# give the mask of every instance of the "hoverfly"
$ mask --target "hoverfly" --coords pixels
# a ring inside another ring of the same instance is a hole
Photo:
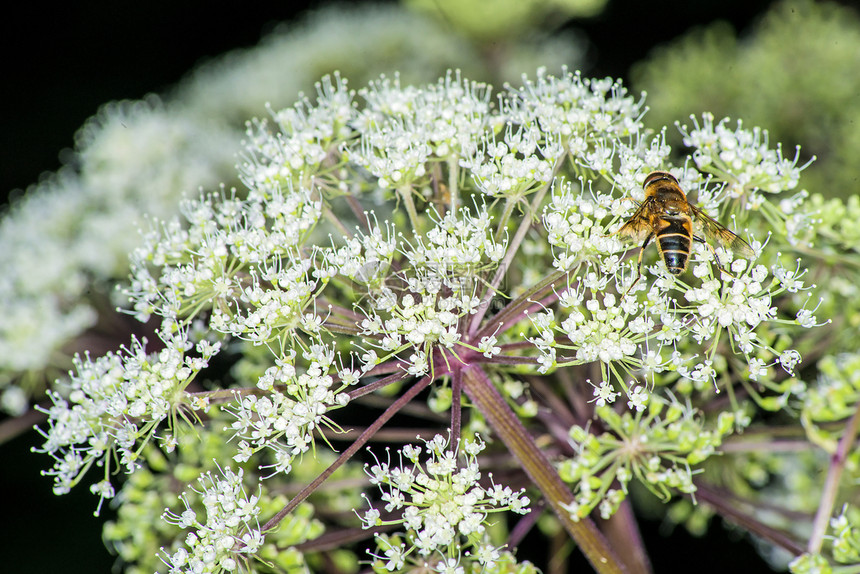
[[[642,256],[645,249],[656,236],[658,249],[669,273],[679,275],[686,270],[690,256],[693,240],[708,245],[714,254],[717,265],[724,272],[729,274],[721,265],[713,247],[702,238],[693,233],[694,222],[705,236],[747,258],[753,256],[753,251],[748,243],[689,202],[677,179],[667,171],[654,171],[646,177],[643,185],[645,198],[631,218],[614,233],[638,241],[644,239],[638,258],[638,276],[626,292],[631,290],[641,278]]]

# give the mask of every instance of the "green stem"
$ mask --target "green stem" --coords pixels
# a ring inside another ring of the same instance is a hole
[[[345,325],[329,321],[323,322],[323,327],[330,332],[347,335],[357,336],[362,334],[362,329],[354,325]]]
[[[450,209],[455,214],[458,207],[459,195],[459,165],[457,157],[453,156],[448,159],[448,188],[451,199]]]
[[[462,379],[462,370],[456,369],[452,374],[452,395],[451,418],[451,444],[459,444],[462,424],[462,390],[463,386]]]
[[[348,394],[350,401],[368,394],[389,385],[403,380],[409,375],[404,371],[399,371],[368,384],[353,390]]]
[[[589,518],[575,522],[563,506],[575,502],[572,493],[497,390],[481,368],[474,366],[463,370],[464,391],[478,408],[533,482],[541,491],[553,509],[563,526],[580,547],[587,558],[599,574],[620,573],[628,571],[616,557],[603,536]]]
[[[403,187],[399,187],[397,190],[402,199],[408,215],[410,223],[416,235],[419,233],[418,216],[412,194],[412,190],[410,186]]]
[[[518,202],[508,197],[506,201],[503,213],[499,221],[497,230],[494,238],[496,242],[501,241],[508,224],[511,215]]]
[[[482,300],[478,310],[470,324],[469,332],[475,332],[489,307],[489,303],[502,280],[527,233],[531,227],[533,216],[538,210],[562,162],[558,161],[549,183],[540,188],[535,194],[529,209],[525,215],[514,237],[509,244],[504,258],[499,265],[496,273],[489,285]]]
[[[324,203],[322,205],[322,211],[323,217],[327,219],[345,238],[351,238],[352,234],[349,232],[345,226],[329,207]]]

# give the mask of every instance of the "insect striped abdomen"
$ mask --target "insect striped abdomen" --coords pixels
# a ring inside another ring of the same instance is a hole
[[[658,247],[668,270],[672,275],[677,275],[686,270],[691,249],[692,227],[689,217],[667,217],[662,220],[663,225],[656,233]]]

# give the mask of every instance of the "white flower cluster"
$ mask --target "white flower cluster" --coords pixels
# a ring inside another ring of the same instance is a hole
[[[431,345],[438,344],[451,350],[461,339],[458,328],[461,317],[474,313],[479,301],[475,295],[481,273],[495,268],[506,253],[506,241],[497,242],[491,234],[491,219],[484,205],[473,215],[463,208],[440,217],[432,211],[429,218],[434,225],[423,235],[415,235],[411,242],[403,241],[399,248],[408,265],[393,277],[403,286],[396,289],[377,279],[388,270],[395,245],[391,238],[384,240],[378,227],[373,227],[370,232],[348,240],[346,247],[337,249],[329,261],[337,265],[342,273],[353,279],[359,278],[367,285],[375,284],[366,303],[356,309],[366,317],[358,323],[366,344],[380,350],[386,358],[411,347],[413,351],[406,368],[411,375],[423,375],[429,371],[428,359]]]
[[[483,138],[476,154],[461,163],[470,170],[478,189],[487,195],[509,197],[519,200],[528,193],[552,182],[560,167],[559,162],[567,152],[575,164],[585,164],[598,173],[611,172],[613,151],[623,139],[638,134],[642,128],[641,117],[644,112],[640,102],[635,101],[620,84],[609,78],[598,80],[584,79],[578,74],[566,73],[558,78],[548,76],[542,68],[533,82],[525,78],[523,87],[507,94],[501,105],[499,120],[505,122],[506,126],[501,140],[495,132]]]
[[[400,297],[391,287],[383,286],[371,297],[370,304],[360,309],[367,317],[360,322],[361,334],[370,338],[365,341],[390,356],[411,347],[414,352],[410,357],[407,371],[414,375],[425,375],[430,369],[427,361],[432,343],[452,350],[461,340],[459,326],[461,318],[475,313],[479,302],[475,295],[482,272],[494,269],[506,254],[506,241],[496,242],[490,234],[491,219],[484,206],[474,216],[462,208],[458,213],[450,212],[440,220],[430,217],[437,224],[423,236],[415,236],[413,244],[400,245],[403,255],[410,266],[399,274],[405,286],[405,292]],[[480,344],[483,353],[491,346],[488,339]]]
[[[553,266],[560,271],[566,271],[574,269],[583,262],[588,261],[596,263],[602,275],[614,274],[620,267],[620,257],[607,254],[617,250],[617,240],[609,236],[601,223],[611,211],[607,196],[597,196],[598,203],[591,201],[582,194],[576,192],[572,183],[566,180],[554,189],[550,203],[544,210],[543,219],[548,233],[547,240],[554,250]]]
[[[635,374],[672,370],[697,380],[713,380],[687,365],[690,361],[706,365],[716,351],[714,341],[718,341],[723,330],[728,331],[736,348],[745,355],[750,366],[750,378],[757,380],[765,367],[778,363],[791,372],[797,360],[783,361],[779,352],[757,334],[756,329],[764,322],[779,323],[787,320],[778,316],[774,300],[782,292],[804,290],[800,266],[791,272],[778,263],[773,265],[771,274],[766,266],[749,262],[724,249],[717,250],[719,268],[715,263],[715,252],[710,246],[693,242],[689,272],[702,281],[696,285],[670,275],[661,261],[647,270],[657,276],[642,303],[633,295],[647,288],[637,277],[635,257],[624,264],[617,253],[624,247],[611,231],[621,220],[617,206],[633,202],[620,202],[605,194],[580,192],[568,181],[554,189],[552,200],[544,212],[544,222],[553,250],[555,268],[568,274],[569,287],[558,294],[561,316],[552,310],[530,315],[537,335],[529,338],[541,353],[539,360],[541,373],[557,367],[600,360],[605,383],[611,376],[629,392],[623,381]],[[803,307],[796,314],[796,323],[808,327],[816,323],[811,311]],[[667,362],[659,359],[649,367],[646,357],[660,354],[668,346],[672,358]],[[709,347],[703,362],[695,358],[702,350],[688,346],[689,338]],[[641,154],[625,153],[621,163],[633,161],[642,166]],[[602,394],[602,402],[613,402],[616,393]],[[695,185],[685,171],[679,179]],[[626,293],[621,297],[606,292],[614,284],[616,293]],[[677,299],[670,293],[677,288],[684,298]],[[761,252],[761,242],[753,241],[754,251]],[[559,358],[560,350],[572,353]]]
[[[700,125],[697,117],[691,117],[695,126],[690,130],[686,125],[679,128],[684,137],[684,145],[693,148],[693,159],[700,170],[718,175],[730,184],[727,191],[733,198],[747,193],[751,204],[760,203],[760,199],[754,199],[754,192],[780,193],[794,189],[798,184],[800,173],[809,163],[798,167],[799,148],[792,159],[784,157],[779,143],[775,149],[770,147],[767,131],[756,127],[751,130],[744,129],[740,120],[733,131],[728,125],[730,119],[724,118],[715,124],[713,115],[704,113]]]
[[[504,115],[516,124],[525,125],[535,124],[543,135],[540,140],[549,141],[555,138],[561,138],[563,146],[577,157],[596,141],[613,136],[620,138],[638,133],[642,129],[641,118],[644,111],[641,103],[634,100],[620,83],[610,78],[596,79],[582,78],[578,72],[557,78],[547,75],[543,68],[533,82],[524,77],[524,85],[513,93]]]
[[[404,446],[398,453],[402,464],[393,466],[389,462],[379,462],[365,469],[372,483],[380,488],[385,515],[372,506],[362,517],[363,527],[368,528],[384,524],[402,524],[407,528],[410,548],[383,543],[379,544],[389,571],[401,570],[414,550],[423,558],[437,552],[446,558],[457,558],[448,554],[461,540],[462,550],[471,547],[469,540],[480,539],[486,527],[485,522],[489,514],[509,510],[522,514],[528,512],[529,499],[520,493],[493,483],[488,489],[479,484],[481,474],[476,457],[486,447],[482,440],[464,440],[462,445],[451,447],[449,440],[437,434],[433,439],[425,442],[424,453],[428,458],[421,463],[422,448],[411,445]],[[482,558],[485,552],[475,552],[478,563],[484,565]]]
[[[349,124],[354,114],[352,92],[346,89],[346,81],[336,75],[333,82],[329,76],[318,84],[319,98],[315,106],[306,97],[293,106],[280,111],[269,111],[280,136],[272,138],[268,120],[254,120],[247,130],[245,150],[250,159],[240,168],[241,179],[251,189],[276,188],[285,182],[299,182],[302,175],[316,173],[331,167],[322,165],[328,156],[333,143],[350,139],[353,133]]]
[[[58,494],[66,493],[79,481],[85,471],[94,463],[105,467],[105,478],[110,474],[110,463],[116,459],[130,473],[136,468],[141,444],[153,436],[161,422],[183,407],[182,392],[220,347],[203,341],[196,346],[196,356],[189,356],[190,344],[183,335],[164,340],[165,348],[155,354],[146,354],[143,341],[134,340],[130,348],[95,359],[75,357],[75,371],[70,374],[70,379],[49,394],[53,404],[50,408],[41,410],[48,415],[48,430],[39,429],[46,442],[34,451],[49,454],[55,461],[53,469],[42,473],[54,477],[54,491]]]
[[[201,521],[195,505],[186,492],[180,497],[186,509],[178,514],[167,509],[163,516],[164,520],[183,529],[194,529],[185,536],[185,545],[169,553],[162,548],[164,562],[168,565],[170,574],[217,574],[223,572],[233,572],[240,569],[240,563],[253,556],[263,544],[264,537],[259,524],[259,496],[246,494],[243,483],[244,470],[234,472],[228,467],[223,470],[220,477],[207,473],[197,479],[201,490],[193,489],[205,509],[205,520]]]
[[[471,152],[477,140],[487,131],[490,114],[490,91],[485,84],[464,81],[459,73],[449,74],[443,79],[423,89],[401,88],[398,77],[392,81],[384,78],[359,92],[369,104],[356,118],[356,125],[361,135],[361,143],[352,155],[352,160],[375,176],[380,188],[397,188],[414,185],[425,180],[428,161],[457,161],[459,157]]]
[[[314,9],[300,25],[280,26],[255,49],[239,51],[199,68],[180,88],[182,99],[195,104],[188,112],[205,118],[224,117],[238,124],[259,113],[269,102],[276,110],[293,104],[298,93],[309,88],[326,70],[339,69],[345,77],[363,82],[397,70],[406,85],[434,81],[451,68],[458,67],[471,76],[486,75],[488,66],[477,45],[456,32],[457,27],[397,4],[376,4],[355,6],[348,4]],[[523,72],[535,70],[540,65],[559,71],[563,65],[573,65],[582,59],[581,46],[569,38],[555,34],[532,41],[519,41],[512,52],[492,62],[500,68],[501,81],[517,81]]]
[[[507,247],[507,241],[503,240],[498,242],[493,238],[491,225],[492,217],[485,206],[481,206],[473,216],[467,210],[449,211],[443,218],[437,219],[432,212],[429,219],[436,225],[427,231],[425,239],[419,236],[415,238],[416,245],[403,250],[405,257],[415,268],[424,268],[454,291],[458,291],[457,279],[467,275],[494,268],[504,257]]]
[[[500,142],[495,135],[486,136],[480,148],[476,149],[473,157],[463,162],[463,166],[469,169],[479,190],[490,197],[522,197],[552,180],[557,160],[562,156],[563,150],[559,140],[550,140],[541,145],[546,135],[534,124],[514,128],[512,123],[508,123]]]
[[[377,301],[377,307],[388,316],[383,319],[376,313],[360,323],[361,335],[379,337],[379,347],[388,354],[393,355],[411,346],[415,349],[409,360],[408,373],[418,376],[426,374],[430,369],[428,358],[431,344],[437,343],[447,348],[452,348],[461,339],[457,327],[461,316],[467,313],[471,301],[456,297],[440,297],[437,291],[432,290],[432,282],[424,281],[410,285],[410,291],[418,293],[418,298],[408,293],[398,302],[391,291],[386,292],[390,297],[382,296]],[[427,283],[431,285],[430,291],[424,288]]]
[[[107,106],[78,135],[79,174],[68,168],[30,190],[0,222],[0,266],[3,270],[0,282],[0,362],[0,389],[25,372],[39,373],[57,360],[70,340],[96,324],[96,309],[105,303],[92,301],[93,283],[123,274],[128,254],[140,240],[134,230],[143,205],[154,216],[174,215],[180,190],[217,185],[218,181],[230,177],[229,159],[238,148],[236,138],[175,115],[155,101]],[[19,413],[26,408],[26,395],[15,401],[3,400],[9,412]],[[37,392],[39,385],[33,385],[26,392]]]
[[[488,274],[507,262],[510,213],[538,183],[554,193],[543,214],[547,242],[553,249],[552,264],[567,277],[568,286],[548,293],[546,303],[560,302],[560,309],[530,314],[541,372],[564,365],[600,362],[604,381],[626,382],[640,369],[669,369],[692,374],[687,364],[725,329],[759,375],[762,363],[780,356],[755,331],[761,322],[777,320],[772,298],[787,288],[796,291],[799,271],[767,284],[768,270],[720,252],[720,263],[730,266],[732,277],[713,268],[708,247],[697,244],[690,265],[699,285],[668,275],[660,263],[646,271],[660,275],[649,289],[643,280],[629,293],[634,262],[621,263],[621,244],[609,231],[619,220],[621,202],[612,194],[625,178],[644,177],[649,164],[667,154],[662,135],[650,140],[641,135],[641,106],[611,80],[586,80],[573,73],[555,79],[541,72],[536,81],[501,94],[498,112],[490,108],[489,90],[454,73],[425,88],[402,88],[395,82],[381,81],[360,92],[366,104],[361,108],[340,78],[321,82],[316,105],[305,99],[291,109],[274,113],[276,134],[262,121],[251,127],[242,179],[250,186],[246,196],[224,191],[183,203],[184,222],[157,223],[133,255],[130,294],[138,318],[161,317],[163,333],[181,331],[199,319],[205,330],[272,348],[271,367],[255,386],[268,395],[244,394],[234,409],[240,461],[264,446],[280,452],[279,468],[289,468],[290,457],[308,448],[309,433],[320,424],[327,409],[344,403],[331,375],[340,368],[343,384],[352,384],[380,362],[393,358],[409,375],[422,376],[435,370],[434,345],[455,353],[466,349],[497,360],[508,342],[523,343],[498,325],[466,341],[465,316],[483,317],[479,292],[492,292]],[[501,219],[479,198],[470,209],[443,198],[442,181],[448,181],[451,195],[459,195],[471,176],[475,193],[486,194],[476,170],[482,165],[543,158],[551,174],[560,169],[568,154],[574,171],[585,169],[579,186],[530,173],[527,187],[510,187]],[[409,222],[394,210],[382,226],[358,201],[385,198],[387,183],[395,182]],[[364,353],[334,360],[332,331],[361,336]],[[617,150],[606,159],[620,162],[621,181],[606,173],[593,159],[603,149]],[[377,159],[410,166],[409,171],[371,167]],[[507,143],[495,142],[496,129],[504,124]],[[173,394],[159,412],[167,412],[181,400]],[[349,284],[363,284],[366,294],[343,290]],[[811,325],[809,310],[801,309],[797,321]],[[419,144],[428,148],[417,160],[409,150]],[[672,360],[649,359],[668,347]],[[703,360],[712,360],[717,346],[712,343]],[[613,190],[584,192],[608,183]],[[679,287],[685,300],[669,295]],[[424,200],[420,217],[414,200]],[[131,381],[135,371],[118,375]],[[648,288],[644,302],[636,295]]]
[[[233,195],[211,194],[183,204],[183,215],[189,225],[184,227],[175,222],[155,226],[145,237],[144,245],[134,251],[131,260],[131,283],[126,292],[131,298],[137,318],[145,320],[153,313],[171,321],[180,321],[210,307],[214,310],[210,326],[218,331],[261,343],[269,340],[273,326],[295,325],[316,284],[305,275],[310,266],[294,249],[320,218],[320,204],[310,200],[308,191],[287,192],[276,189],[268,193],[258,191],[242,201]],[[236,270],[245,265],[247,276],[237,277]],[[242,299],[244,306],[236,307],[236,299]],[[153,268],[160,274],[153,276]]]
[[[40,374],[54,364],[69,342],[94,325],[102,301],[93,302],[93,284],[125,276],[127,254],[140,243],[138,235],[127,231],[137,227],[145,214],[166,219],[176,215],[181,194],[235,180],[234,164],[243,124],[271,102],[275,110],[290,105],[301,91],[310,89],[323,70],[336,66],[355,81],[372,78],[387,70],[401,69],[408,82],[433,80],[454,64],[476,74],[486,70],[481,54],[471,43],[435,21],[398,6],[339,7],[314,11],[301,25],[280,27],[257,47],[236,52],[208,63],[173,90],[173,99],[163,102],[156,99],[108,104],[77,134],[74,160],[56,176],[34,186],[0,220],[0,317],[0,409],[13,414],[24,413],[32,396],[38,396],[45,382]],[[518,44],[515,59],[494,62],[507,81],[540,63],[554,69],[580,59],[580,48],[575,42],[554,40]]]
[[[295,473],[294,458],[310,450],[316,433],[338,428],[328,413],[348,403],[348,387],[356,398],[389,383],[405,384],[427,377],[408,391],[417,393],[427,381],[449,378],[437,386],[456,388],[457,369],[481,369],[493,385],[501,371],[511,378],[500,390],[517,400],[521,415],[538,411],[517,373],[549,373],[558,367],[589,364],[594,370],[593,403],[606,409],[621,396],[638,416],[651,411],[657,384],[685,393],[718,384],[726,372],[725,349],[738,353],[744,382],[768,383],[777,363],[789,372],[801,362],[799,354],[776,339],[774,324],[812,326],[814,309],[796,308],[804,271],[764,265],[762,243],[751,238],[754,255],[742,259],[721,248],[694,240],[687,273],[671,275],[653,247],[643,258],[626,257],[617,229],[636,210],[644,178],[653,169],[672,169],[684,187],[716,210],[731,202],[713,191],[729,180],[704,181],[699,171],[667,167],[665,137],[642,132],[642,107],[615,82],[543,74],[520,89],[507,88],[491,106],[488,89],[453,73],[427,87],[401,87],[397,81],[381,80],[355,93],[338,77],[320,82],[315,104],[308,99],[250,126],[241,177],[248,190],[211,193],[182,205],[182,221],[155,222],[132,258],[131,309],[142,321],[155,317],[171,354],[144,364],[111,355],[80,366],[93,371],[66,396],[55,395],[45,450],[54,456],[60,490],[69,488],[91,461],[115,449],[127,467],[164,418],[190,405],[202,407],[213,397],[233,419],[224,431],[225,455],[242,464],[262,456],[274,481]],[[459,464],[457,447],[438,437],[426,444],[427,462],[417,447],[403,448],[399,466],[380,462],[368,470],[391,518],[372,508],[363,518],[365,527],[404,523],[410,548],[378,539],[388,570],[403,569],[411,558],[433,556],[456,569],[461,556],[447,553],[464,539],[483,567],[499,553],[481,545],[489,512],[525,510],[526,498],[500,486],[482,487],[475,457],[484,443],[464,443],[465,463]],[[214,380],[215,390],[188,395],[184,386],[219,348],[200,343],[198,363],[185,358],[192,345],[208,338],[227,344],[237,363]],[[206,560],[234,560],[237,547],[225,539]],[[683,489],[691,485],[674,475],[658,476],[660,484]],[[112,493],[109,483],[98,483],[94,489],[105,497]],[[777,306],[779,296],[794,306]],[[179,554],[170,564],[187,564]]]
[[[264,447],[272,450],[276,461],[274,467],[277,472],[290,473],[292,459],[308,450],[313,441],[312,432],[324,423],[326,413],[335,404],[342,406],[347,403],[348,397],[334,389],[335,379],[329,374],[335,362],[335,353],[324,345],[314,344],[302,354],[310,364],[305,373],[297,373],[294,363],[295,353],[290,354],[277,360],[275,366],[269,368],[257,383],[257,388],[266,393],[262,396],[248,395],[240,398],[236,404],[225,407],[237,420],[230,425],[235,437],[239,437],[238,452],[233,458],[238,462],[245,462],[256,452]],[[340,374],[342,387],[357,380],[358,374],[343,368]]]

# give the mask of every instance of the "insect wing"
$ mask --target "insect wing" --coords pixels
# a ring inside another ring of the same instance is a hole
[[[742,257],[747,258],[753,257],[754,253],[752,247],[743,239],[709,216],[700,209],[691,204],[690,206],[697,223],[702,229],[705,235],[720,244],[729,248]]]
[[[651,197],[645,199],[635,212],[613,235],[619,235],[630,239],[634,241],[640,241],[646,236],[654,231],[651,221],[651,217],[653,202]]]

